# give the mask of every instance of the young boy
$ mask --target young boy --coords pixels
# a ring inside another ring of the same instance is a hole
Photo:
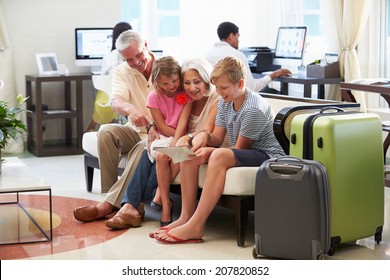
[[[179,243],[202,242],[205,224],[208,217],[216,205],[223,192],[227,170],[232,167],[249,166],[260,166],[267,158],[283,156],[284,152],[274,136],[273,127],[274,114],[271,108],[261,96],[245,87],[245,71],[242,62],[232,57],[227,57],[216,64],[211,75],[211,80],[221,98],[216,119],[216,125],[212,133],[205,131],[199,133],[195,136],[201,141],[206,142],[209,147],[200,148],[192,160],[182,162],[180,178],[192,178],[196,180],[198,176],[192,176],[197,167],[204,163],[208,163],[207,173],[201,197],[198,206],[191,218],[181,225],[176,224],[159,233],[155,237],[158,241],[166,243]],[[226,133],[228,134],[230,148],[217,148],[222,142]],[[182,188],[193,187],[195,183],[188,180],[182,180]]]

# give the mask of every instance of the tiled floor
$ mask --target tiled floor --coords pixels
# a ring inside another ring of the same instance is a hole
[[[71,259],[88,259],[92,260],[105,259],[146,259],[150,260],[175,259],[187,260],[192,259],[200,260],[204,259],[225,260],[231,259],[252,260],[252,251],[254,240],[253,226],[254,222],[253,212],[250,216],[246,239],[246,247],[242,248],[236,246],[236,237],[233,225],[233,215],[231,211],[223,208],[217,208],[208,220],[204,244],[167,245],[161,244],[148,237],[148,232],[157,227],[159,218],[156,212],[147,209],[145,221],[140,228],[130,229],[115,237],[101,243],[88,245],[88,239],[80,240],[80,249],[40,256],[30,258],[43,260],[58,259],[62,260]],[[43,178],[52,186],[53,196],[61,196],[101,201],[105,196],[99,193],[99,171],[95,172],[93,192],[87,193],[85,186],[83,160],[83,155],[39,158],[27,153],[19,156],[28,167],[39,176]],[[360,240],[355,244],[348,244],[338,248],[333,256],[326,256],[325,259],[344,260],[366,260],[373,259],[377,260],[390,259],[390,188],[385,188],[385,195],[386,210],[383,236],[381,245],[375,245],[373,237]],[[91,237],[99,238],[106,235],[107,230],[102,222],[100,227],[96,225],[90,233]],[[174,195],[174,217],[178,216],[180,209],[180,197]],[[74,223],[67,226],[74,227],[74,232],[78,231],[80,226],[88,226],[78,223]],[[57,240],[55,234],[53,242],[67,242],[66,238]],[[70,210],[68,215],[72,215]],[[1,251],[4,247],[0,246]]]

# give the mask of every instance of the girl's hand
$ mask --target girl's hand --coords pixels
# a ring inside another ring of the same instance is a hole
[[[147,148],[149,153],[151,152],[150,149],[151,144],[155,139],[159,139],[159,136],[153,125],[151,128],[150,126],[149,132],[147,138]]]
[[[191,145],[190,146],[191,142],[191,138],[187,135],[183,135],[185,136],[180,137],[177,141],[175,145],[176,146],[185,146],[190,147]]]

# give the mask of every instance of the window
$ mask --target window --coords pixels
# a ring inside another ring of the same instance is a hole
[[[121,20],[128,22],[132,27],[133,29],[138,30],[142,30],[141,11],[141,0],[122,0],[121,5]]]
[[[323,36],[323,32],[320,19],[320,5],[319,0],[303,0],[303,21],[304,25],[308,26],[308,36]]]
[[[206,41],[209,47],[215,39],[215,27],[221,19],[231,18],[239,24],[241,21],[245,21],[245,14],[241,17],[235,18],[237,15],[237,10],[233,8],[226,8],[236,0],[228,0],[225,8],[226,12],[221,15],[215,15],[214,11],[222,0],[214,1],[201,0],[203,1],[189,0],[184,1],[176,0],[122,0],[122,20],[128,21],[137,31],[141,32],[148,42],[149,49],[162,49],[165,55],[173,55],[179,59],[183,56],[188,56],[188,45],[194,48],[194,53],[197,55],[206,52],[206,46],[203,46]],[[320,0],[284,0],[285,6],[288,6],[285,25],[296,26],[300,26],[304,25],[308,27],[308,36],[306,42],[306,49],[303,63],[308,64],[314,59],[320,59],[324,57],[325,47],[320,17]],[[196,20],[199,27],[197,30],[203,30],[206,37],[211,38],[204,42],[195,30],[188,22]],[[257,1],[256,2],[254,10],[259,7]],[[209,26],[213,26],[211,32]],[[187,40],[194,40],[192,43]],[[203,8],[207,5],[208,9]]]
[[[288,25],[295,26],[301,26],[299,25],[307,26],[307,33],[305,51],[303,60],[303,64],[307,65],[308,64],[315,60],[324,58],[324,55],[326,51],[326,46],[320,13],[320,0],[296,0],[292,1],[285,1],[289,6],[289,11],[286,17],[286,21]]]
[[[163,38],[170,37],[179,37],[180,35],[180,17],[178,16],[166,16],[162,15],[160,16],[159,17],[159,31],[158,33],[159,37],[165,37]]]
[[[178,44],[181,33],[180,26],[180,0],[122,0],[122,20],[129,22],[135,30],[141,32],[148,42],[149,49],[160,49],[164,50],[164,54],[175,52],[174,48]]]
[[[157,0],[157,4],[158,26],[158,38],[176,37],[180,37],[180,5],[179,0]]]

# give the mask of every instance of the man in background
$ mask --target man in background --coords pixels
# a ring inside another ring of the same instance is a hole
[[[287,75],[291,75],[291,72],[287,69],[279,69],[261,78],[257,79],[253,78],[247,59],[244,53],[238,50],[239,46],[239,35],[240,37],[239,29],[234,23],[228,22],[222,22],[218,27],[217,32],[220,42],[216,42],[212,48],[208,52],[205,57],[213,66],[220,60],[228,56],[232,56],[242,61],[245,66],[247,73],[247,87],[254,91],[258,92],[265,88],[272,80],[274,78],[281,76]]]

